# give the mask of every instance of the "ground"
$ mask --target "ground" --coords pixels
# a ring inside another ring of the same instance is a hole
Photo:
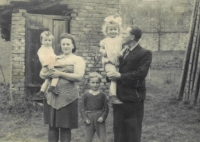
[[[181,101],[177,101],[176,98],[180,79],[182,59],[184,58],[184,51],[168,51],[164,52],[153,52],[153,60],[152,67],[147,77],[147,97],[145,103],[145,109],[142,138],[142,142],[198,142],[200,139],[200,107],[198,106],[193,107],[188,105],[184,105]],[[17,104],[17,107],[13,108],[10,108],[6,101],[7,99],[7,88],[8,86],[4,84],[3,78],[0,78],[0,138],[0,142],[47,142],[47,133],[48,127],[43,124],[42,107],[38,106],[34,106],[33,102],[25,102]],[[0,47],[3,54],[0,55],[1,59],[0,63],[5,73],[6,82],[10,81],[9,80],[9,62],[4,62],[9,60],[10,47],[4,46]],[[84,142],[84,127],[80,118],[79,125],[79,129],[73,130],[72,133],[72,142]],[[113,142],[112,121],[112,109],[110,106],[110,112],[109,116],[107,120],[107,126],[108,142]],[[94,142],[98,142],[96,136]]]

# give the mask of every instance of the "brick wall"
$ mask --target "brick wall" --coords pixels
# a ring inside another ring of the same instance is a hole
[[[75,1],[71,2],[66,0],[62,3],[65,4],[69,4],[68,8],[73,9],[74,12],[71,14],[72,18],[70,22],[70,33],[76,36],[76,41],[78,49],[77,54],[83,57],[87,63],[87,65],[85,79],[87,79],[87,77],[90,72],[99,70],[104,77],[105,79],[105,73],[103,70],[101,63],[99,52],[99,41],[104,38],[103,37],[103,33],[101,31],[103,20],[106,16],[112,15],[115,13],[119,13],[119,0],[82,0],[81,3]],[[104,78],[102,81],[102,90],[106,92],[107,92],[108,84]],[[85,89],[85,81],[80,87],[81,91]]]
[[[22,15],[23,12],[26,12],[23,10],[19,10],[19,13],[13,13],[12,15],[12,19],[11,32],[12,30],[11,37],[11,44],[12,48],[11,59],[11,79],[10,77],[11,97],[12,95],[11,102],[14,96],[12,94],[14,93],[22,95],[24,95],[25,85],[24,83],[25,79],[24,75],[25,71],[25,19]]]
[[[119,13],[119,0],[81,0],[81,2],[77,0],[64,0],[59,4],[67,4],[69,9],[73,9],[73,13],[71,15],[72,19],[70,22],[70,33],[74,35],[78,49],[76,53],[84,58],[87,64],[85,79],[90,72],[98,70],[104,75],[106,74],[103,71],[101,63],[100,56],[98,52],[99,46],[99,40],[103,39],[103,35],[101,31],[101,27],[103,22],[103,18],[114,13]],[[10,80],[11,88],[11,94],[15,93],[17,95],[11,95],[13,100],[13,96],[24,95],[25,93],[25,19],[23,14],[26,10],[19,10],[19,13],[12,13],[11,40],[12,45],[11,66],[11,82]],[[103,79],[102,84],[102,88],[105,92],[107,89],[107,84],[105,79]],[[84,80],[80,85],[80,91],[84,90]]]

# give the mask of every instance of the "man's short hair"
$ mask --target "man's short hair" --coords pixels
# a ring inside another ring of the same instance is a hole
[[[133,25],[133,26],[128,27],[131,28],[130,33],[130,34],[135,36],[135,40],[138,41],[139,41],[139,40],[142,36],[142,30],[138,27]]]

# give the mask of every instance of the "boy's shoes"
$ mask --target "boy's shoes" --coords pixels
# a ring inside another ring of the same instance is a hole
[[[120,101],[117,97],[118,96],[109,96],[109,99],[110,103],[115,104],[122,104],[124,103]]]
[[[48,91],[53,93],[55,96],[59,96],[58,92],[54,86],[50,86],[48,90]]]
[[[44,92],[41,91],[39,92],[31,98],[33,99],[31,100],[36,101],[41,101],[45,99],[45,97]]]

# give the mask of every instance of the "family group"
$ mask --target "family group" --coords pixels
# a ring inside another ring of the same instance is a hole
[[[42,68],[40,72],[40,77],[45,80],[41,87],[40,92],[33,96],[34,101],[43,101],[44,117],[44,123],[49,125],[48,136],[48,142],[71,142],[71,129],[78,128],[78,112],[80,111],[85,127],[85,142],[92,142],[95,132],[96,132],[100,142],[106,142],[106,121],[109,111],[108,102],[112,103],[113,113],[113,122],[114,142],[141,142],[142,124],[144,112],[144,102],[146,95],[145,79],[147,75],[152,59],[152,55],[151,51],[145,49],[140,46],[139,41],[142,35],[142,30],[136,26],[131,26],[125,29],[122,28],[122,19],[118,16],[109,16],[104,19],[104,24],[102,27],[102,31],[106,38],[100,41],[100,52],[102,55],[102,64],[106,74],[106,80],[110,83],[108,96],[100,90],[103,77],[98,71],[89,73],[87,78],[88,90],[82,94],[81,105],[78,105],[79,90],[76,83],[82,81],[85,73],[86,64],[83,58],[74,54],[76,51],[76,43],[72,34],[66,33],[60,34],[60,43],[62,54],[56,56],[52,47],[52,42],[54,37],[51,32],[47,31],[42,32],[40,36],[41,46],[37,52]]]

